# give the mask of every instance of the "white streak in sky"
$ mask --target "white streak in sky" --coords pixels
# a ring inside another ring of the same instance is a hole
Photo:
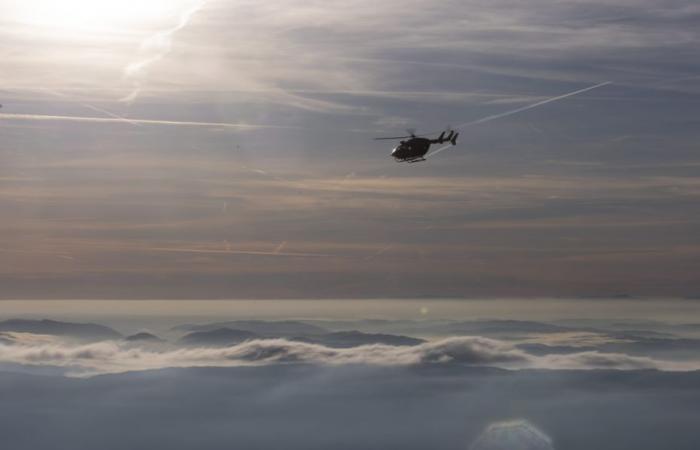
[[[173,37],[177,32],[185,27],[190,21],[193,15],[205,5],[207,1],[198,1],[192,6],[184,10],[179,16],[178,22],[172,27],[159,32],[144,40],[139,49],[140,59],[130,63],[125,67],[124,72],[126,77],[134,80],[134,88],[131,93],[122,99],[122,101],[130,102],[136,99],[141,91],[142,83],[140,77],[144,75],[148,67],[162,59],[171,51]]]
[[[137,126],[141,126],[143,125],[123,116],[117,114],[90,104],[82,102],[79,102],[80,105],[88,108],[94,110],[92,111],[100,112],[106,115],[111,117],[125,122],[132,125]]]
[[[364,258],[366,260],[370,260],[375,258],[385,253],[393,248],[393,246],[392,245],[388,245],[383,247],[374,253]]]
[[[549,98],[538,102],[501,113],[484,117],[473,121],[462,123],[453,127],[453,129],[459,129],[471,126],[488,122],[494,120],[512,115],[531,109],[553,102],[560,100],[586,92],[612,83],[610,80],[605,82],[601,83],[558,96]],[[452,146],[451,144],[442,147],[430,153],[426,158],[433,156]]]
[[[79,122],[102,123],[124,123],[144,125],[194,126],[197,127],[215,127],[245,129],[274,128],[296,128],[285,126],[248,124],[242,123],[210,122],[184,121],[163,120],[155,119],[129,119],[118,117],[97,117],[75,116],[51,115],[23,114],[0,113],[0,120],[39,121]]]
[[[173,248],[161,247],[153,247],[145,249],[149,251],[161,252],[184,253],[211,254],[250,255],[253,256],[269,256],[292,257],[312,257],[316,258],[329,257],[337,257],[336,255],[319,253],[285,252],[275,250],[273,251],[256,251],[234,250],[228,249],[224,250],[208,249]]]
[[[142,126],[142,124],[135,122],[130,119],[107,110],[93,105],[82,101],[77,101],[78,104],[84,107],[111,117],[125,122],[135,126]],[[69,99],[70,97],[60,92],[47,89],[42,89],[46,92],[52,95],[63,98]]]
[[[274,253],[279,254],[283,250],[287,243],[287,241],[284,241],[281,243],[275,248]]]

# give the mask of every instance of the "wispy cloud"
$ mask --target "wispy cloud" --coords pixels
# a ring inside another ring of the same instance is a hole
[[[562,355],[535,356],[501,341],[480,337],[453,337],[410,347],[398,347],[386,345],[366,345],[350,348],[332,348],[321,345],[277,339],[254,340],[224,348],[179,348],[160,351],[135,347],[112,341],[83,345],[73,345],[58,341],[52,343],[23,341],[10,345],[0,344],[0,362],[82,368],[84,374],[107,373],[174,367],[231,366],[290,363],[307,363],[337,365],[358,364],[393,366],[436,364],[457,364],[500,367],[510,369],[536,368],[547,369],[616,369],[623,370],[646,369],[673,370],[698,370],[700,363],[687,363],[660,361],[651,358],[612,353],[585,352]]]
[[[124,75],[134,83],[134,88],[131,93],[121,100],[129,102],[136,100],[143,86],[143,80],[147,73],[149,67],[168,55],[171,50],[173,39],[176,33],[185,27],[190,21],[193,15],[202,8],[206,4],[206,0],[198,0],[189,5],[183,5],[183,9],[180,13],[176,24],[145,39],[141,44],[137,59],[126,66],[124,70]]]
[[[77,35],[22,23],[12,13],[11,2],[0,2],[0,47],[3,89],[24,88],[3,94],[3,181],[0,193],[3,286],[22,285],[7,297],[27,288],[27,274],[46,267],[40,285],[73,268],[73,275],[96,272],[120,285],[119,274],[139,269],[144,284],[166,288],[154,274],[169,270],[180,284],[195,279],[178,275],[186,271],[221,277],[221,296],[276,295],[269,286],[293,286],[296,295],[480,295],[484,293],[527,295],[697,295],[697,195],[695,159],[697,103],[689,92],[697,91],[699,18],[692,0],[674,0],[660,7],[654,0],[577,2],[517,1],[326,1],[208,2],[182,0],[161,3],[175,14],[158,14],[160,20],[98,33],[83,31]],[[392,163],[388,148],[370,140],[376,129],[394,133],[412,124],[425,131],[526,107],[601,80],[613,80],[615,85],[498,122],[483,122],[462,135],[459,150],[409,169]],[[226,239],[234,250],[271,251],[286,239],[299,253],[353,253],[367,264],[316,258],[282,268],[285,258],[261,257],[246,266],[216,249]],[[252,287],[224,275],[252,269],[263,275]],[[43,88],[72,95],[64,100],[36,93]],[[129,105],[117,99],[138,94],[138,86],[148,93]],[[48,220],[63,217],[88,217],[68,224]],[[148,247],[179,249],[183,251],[144,251]],[[237,135],[219,130],[262,131]],[[208,279],[198,292],[213,292]],[[299,277],[280,277],[294,269]],[[45,267],[45,259],[60,263]]]

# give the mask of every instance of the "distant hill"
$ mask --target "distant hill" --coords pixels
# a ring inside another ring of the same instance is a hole
[[[277,337],[300,336],[324,334],[329,331],[319,326],[299,321],[273,321],[251,320],[237,320],[231,321],[197,325],[193,325],[189,324],[176,326],[172,330],[194,332],[211,331],[224,328],[249,332],[268,337]]]
[[[628,342],[613,342],[604,344],[597,346],[598,350],[604,352],[623,353],[640,356],[647,356],[668,359],[684,359],[697,360],[700,355],[700,339],[682,338],[637,338]]]
[[[260,338],[260,335],[248,331],[226,328],[220,328],[213,330],[191,332],[180,339],[180,343],[189,346],[226,346],[238,344],[250,340]]]
[[[421,344],[425,342],[424,340],[405,336],[384,334],[373,334],[356,331],[342,331],[307,337],[297,337],[292,339],[297,341],[320,344],[330,347],[343,348],[349,348],[363,345],[382,344],[396,346],[412,346]]]
[[[139,342],[160,343],[165,342],[164,340],[150,333],[146,332],[141,332],[125,337],[124,340],[130,342]]]
[[[525,333],[552,333],[572,331],[571,328],[540,322],[512,320],[479,320],[477,321],[470,321],[456,322],[442,327],[444,331],[453,334],[502,334]]]
[[[446,320],[375,320],[323,321],[313,320],[308,323],[338,331],[352,329],[368,333],[384,333],[414,336],[459,335],[491,335],[495,336],[520,334],[569,332],[581,330],[581,326],[574,328],[543,322],[512,320],[464,320],[460,321]]]
[[[75,338],[86,340],[103,340],[118,339],[123,336],[116,331],[106,326],[90,323],[75,323],[46,320],[12,319],[0,322],[0,331],[6,331],[51,335]]]

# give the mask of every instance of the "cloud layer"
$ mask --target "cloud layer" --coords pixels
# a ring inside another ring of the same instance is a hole
[[[505,450],[521,449],[526,444],[539,444],[538,450],[548,449],[545,442],[560,450],[617,450],[621,448],[695,450],[697,446],[697,424],[700,417],[700,372],[687,373],[648,371],[510,371],[461,365],[403,366],[272,364],[252,367],[176,369],[80,378],[69,378],[0,372],[0,424],[4,445],[15,450],[47,450],[58,447],[85,450],[99,448],[107,450],[192,449],[221,450],[237,448],[308,450],[374,448],[414,450],[463,450],[476,442],[505,446]]]
[[[84,374],[113,373],[174,367],[235,366],[264,365],[286,363],[304,363],[330,365],[345,365],[350,364],[388,366],[459,365],[499,367],[509,369],[569,369],[573,370],[604,369],[632,370],[636,369],[679,370],[699,370],[700,363],[663,361],[641,356],[589,351],[559,355],[536,356],[497,340],[480,337],[451,337],[414,346],[366,345],[349,348],[332,348],[321,345],[278,339],[258,339],[223,348],[172,348],[164,349],[144,348],[115,341],[78,345],[59,341],[47,342],[47,337],[38,338],[15,332],[10,343],[0,341],[0,363],[56,366],[76,368]]]
[[[192,0],[132,2],[128,4],[168,7],[158,21],[106,29],[83,28],[70,32],[23,19],[15,2],[0,1],[0,53],[3,58],[3,144],[0,150],[0,280],[5,298],[260,298],[551,296],[696,296],[699,291],[697,132],[700,15],[695,1],[532,0],[340,1],[201,2]],[[460,136],[460,145],[425,164],[407,168],[390,160],[390,144],[371,140],[415,125],[421,133],[493,116],[606,80],[615,84],[474,127]],[[340,255],[332,261],[302,257],[295,265],[272,255],[283,241],[289,253]],[[60,10],[54,1],[25,0],[20,9],[30,14]],[[111,6],[117,14],[130,17],[129,8]],[[137,89],[135,102],[119,102]]]

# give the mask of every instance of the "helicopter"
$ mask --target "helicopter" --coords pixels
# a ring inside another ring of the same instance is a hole
[[[440,135],[435,139],[430,139],[422,135],[416,135],[409,130],[410,135],[397,137],[387,137],[375,138],[375,140],[387,140],[408,139],[400,141],[399,145],[394,148],[391,154],[397,162],[405,162],[412,163],[426,161],[425,155],[427,154],[432,144],[442,144],[448,142],[455,146],[459,133],[452,130],[447,131],[442,131]]]
[[[409,129],[410,136],[374,138],[377,140],[393,140],[411,138],[407,140],[401,140],[398,146],[394,148],[391,154],[397,162],[407,162],[411,163],[425,161],[425,156],[429,151],[431,144],[442,144],[446,142],[456,145],[457,137],[460,135],[449,129],[442,132],[437,139],[431,139],[424,137],[437,133],[430,133],[421,136],[417,136]],[[557,101],[581,94],[614,83],[611,81],[606,81],[597,84],[542,100],[504,112],[491,115],[459,124],[455,128],[460,129],[465,127],[478,125],[513,115]],[[430,156],[437,154],[450,147],[449,145],[432,152]],[[446,131],[449,131],[449,135],[445,136]]]

